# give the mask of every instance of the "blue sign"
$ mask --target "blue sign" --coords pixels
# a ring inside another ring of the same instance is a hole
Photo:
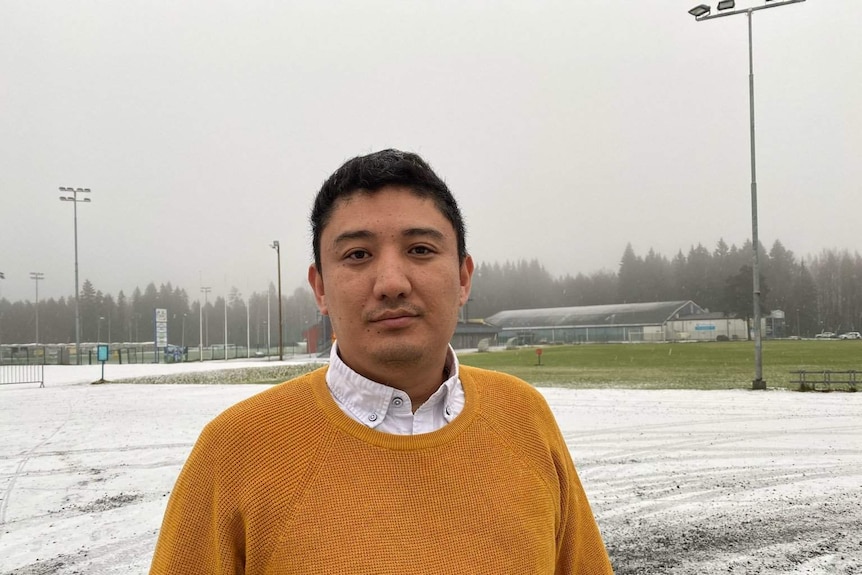
[[[99,344],[97,347],[97,361],[104,362],[109,361],[109,346],[107,345]]]
[[[695,326],[695,331],[712,331],[716,330],[716,326],[713,324],[699,324]]]

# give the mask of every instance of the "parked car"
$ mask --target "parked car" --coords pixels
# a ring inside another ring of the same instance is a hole
[[[859,333],[861,332],[852,331],[854,332],[847,332],[843,334],[842,334],[838,337],[843,340],[858,339],[862,339],[862,334]]]
[[[815,335],[815,339],[832,339],[837,337],[835,333],[833,332],[822,332],[820,333]]]

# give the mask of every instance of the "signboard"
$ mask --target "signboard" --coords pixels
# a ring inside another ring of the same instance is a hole
[[[101,364],[101,377],[98,383],[103,383],[106,381],[104,377],[105,363],[109,358],[109,345],[105,344],[97,344],[97,359]]]
[[[156,323],[156,346],[159,348],[165,348],[168,344],[168,338],[167,323]]]
[[[155,324],[155,344],[156,348],[165,348],[168,344],[167,319],[167,310],[163,308],[157,308],[154,310]]]
[[[698,324],[696,325],[695,326],[695,331],[715,331],[717,327],[713,324]]]

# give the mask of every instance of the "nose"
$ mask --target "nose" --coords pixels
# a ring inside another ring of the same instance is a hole
[[[375,269],[374,295],[378,299],[396,299],[406,297],[412,290],[411,280],[409,276],[409,266],[402,255],[395,253],[380,253],[377,258]]]

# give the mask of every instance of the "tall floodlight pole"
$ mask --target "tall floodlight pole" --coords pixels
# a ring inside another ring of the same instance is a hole
[[[68,194],[73,194],[70,196],[66,195],[60,196],[60,201],[69,201],[73,202],[74,225],[74,244],[75,266],[75,320],[76,364],[81,365],[80,342],[80,304],[79,281],[78,250],[77,215],[77,203],[91,202],[90,197],[84,197],[78,200],[78,194],[90,193],[90,189],[86,188],[58,187],[61,193]]]
[[[5,276],[4,272],[0,272],[0,279],[5,280]],[[2,350],[0,350],[0,363],[2,363]],[[2,300],[2,293],[0,293],[0,300]],[[2,336],[2,329],[0,329],[0,336]],[[2,342],[2,339],[0,339],[0,342]]]
[[[30,278],[35,281],[35,343],[40,343],[39,330],[39,297],[38,284],[40,280],[44,279],[44,273],[40,272],[30,272]]]
[[[203,363],[203,306],[199,298],[199,361]]]
[[[267,318],[266,322],[267,328],[267,361],[269,361],[269,357],[271,350],[271,291],[268,285],[267,302]]]
[[[245,303],[247,319],[247,359],[250,358],[250,305],[250,301]]]
[[[228,333],[228,305],[227,282],[227,276],[225,276],[225,288],[226,290],[224,300],[224,352],[224,359],[227,359]]]
[[[753,279],[753,328],[755,348],[755,375],[752,385],[753,389],[766,389],[766,383],[763,379],[762,368],[761,299],[760,278],[758,223],[756,168],[755,123],[753,56],[752,35],[752,15],[755,11],[798,3],[806,0],[787,0],[770,3],[745,9],[733,10],[736,0],[721,0],[717,6],[718,13],[711,15],[711,8],[703,3],[689,10],[698,22],[738,14],[746,14],[748,25],[749,95],[750,137],[750,164],[751,182],[750,186],[751,204],[752,236],[753,263],[752,267]]]
[[[0,272],[0,280],[5,280],[7,275],[2,272]],[[4,350],[0,349],[0,363],[3,363],[3,351]],[[0,300],[4,299],[3,298],[3,294],[4,293],[0,292]],[[0,330],[0,336],[4,335],[3,334],[3,330],[1,328]],[[0,339],[0,342],[2,342],[2,339]]]
[[[276,250],[277,254],[278,291],[278,315],[279,337],[278,336],[279,344],[279,360],[283,361],[283,336],[282,293],[281,278],[280,255],[280,245],[278,240],[274,240],[270,247]]]
[[[202,344],[206,347],[208,347],[208,313],[205,317],[203,313],[204,308],[208,305],[208,295],[211,291],[211,287],[201,287],[201,291],[204,295],[204,305],[201,311],[203,325],[205,330],[202,334],[201,338]]]

